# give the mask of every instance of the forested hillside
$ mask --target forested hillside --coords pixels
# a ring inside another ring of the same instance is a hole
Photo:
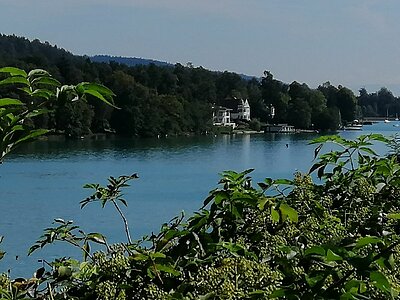
[[[166,66],[173,67],[173,64],[172,64],[165,62],[151,59],[147,59],[134,57],[123,57],[119,56],[101,55],[97,55],[90,57],[90,60],[94,62],[104,63],[108,63],[112,61],[129,66],[146,65],[154,64],[157,66]]]
[[[23,37],[0,35],[0,66],[15,66],[26,70],[38,68],[46,69],[62,83],[75,83],[86,81],[102,83],[112,89],[116,95],[115,102],[119,110],[94,101],[73,106],[65,104],[57,106],[52,114],[35,121],[35,126],[54,129],[69,136],[80,136],[94,132],[103,132],[114,131],[118,134],[133,136],[152,136],[168,134],[203,133],[212,129],[212,109],[223,99],[236,97],[249,99],[251,110],[251,117],[260,121],[273,123],[286,122],[299,128],[336,129],[341,122],[348,122],[363,116],[380,116],[400,114],[399,98],[393,96],[391,92],[384,88],[375,93],[369,93],[364,89],[360,90],[360,96],[356,97],[350,89],[342,86],[336,87],[326,82],[316,89],[311,89],[307,85],[296,82],[289,84],[276,80],[270,72],[264,72],[262,79],[249,79],[235,73],[210,71],[200,67],[185,66],[178,64],[171,66],[158,66],[154,64],[130,66],[114,62],[106,63],[92,62],[88,57],[76,56],[65,50],[37,40],[30,41]],[[270,110],[273,105],[276,115],[271,119]],[[6,90],[0,89],[0,96],[6,95]]]

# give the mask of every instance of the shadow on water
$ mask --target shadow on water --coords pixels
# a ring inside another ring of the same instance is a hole
[[[10,158],[47,158],[47,156],[56,159],[69,158],[74,155],[104,155],[105,152],[108,155],[118,155],[131,153],[141,155],[154,152],[176,152],[181,150],[198,146],[203,147],[213,144],[214,137],[204,136],[205,137],[178,137],[162,138],[158,139],[154,138],[129,138],[115,137],[96,139],[92,138],[76,139],[51,138],[48,140],[43,140],[25,145],[14,153]]]

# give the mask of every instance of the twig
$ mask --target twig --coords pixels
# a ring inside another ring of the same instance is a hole
[[[129,245],[130,244],[132,244],[132,242],[129,230],[128,222],[125,216],[118,205],[113,198],[111,201],[119,213],[124,223],[125,230]]]

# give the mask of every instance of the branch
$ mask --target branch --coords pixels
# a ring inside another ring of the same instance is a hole
[[[132,242],[129,230],[128,222],[126,218],[118,205],[113,198],[111,201],[119,213],[124,223],[125,230],[129,245],[130,244],[132,244]]]

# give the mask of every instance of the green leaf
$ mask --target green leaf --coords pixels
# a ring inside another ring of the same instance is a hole
[[[400,212],[395,212],[397,213],[391,213],[387,214],[387,218],[394,219],[395,219],[399,220],[400,218]]]
[[[89,243],[86,242],[83,246],[83,258],[86,262],[88,256],[90,252],[90,247]]]
[[[236,219],[243,219],[243,208],[241,208],[235,205],[233,205],[231,211],[232,215],[236,217]]]
[[[18,76],[27,77],[27,73],[23,70],[18,68],[12,67],[2,67],[4,68],[0,68],[0,73],[8,73],[12,76]]]
[[[374,155],[372,156],[377,156],[377,153],[373,150],[371,148],[365,147],[360,147],[360,150],[369,154]]]
[[[316,254],[321,256],[325,256],[325,252],[326,253],[324,248],[320,246],[313,246],[305,250],[305,255],[309,255]]]
[[[332,135],[328,136],[323,136],[313,139],[310,143],[309,141],[310,146],[312,144],[319,144],[329,142],[334,142],[332,141],[340,142],[344,140],[339,137],[340,136],[335,135]]]
[[[317,175],[320,180],[324,175],[326,165],[321,166],[318,170]]]
[[[166,255],[163,253],[157,252],[153,252],[155,253],[150,253],[150,257],[153,258],[166,258]]]
[[[249,299],[247,298],[254,299],[260,299],[264,298],[264,297],[267,293],[267,291],[260,290],[257,290],[253,291],[249,293],[248,294],[246,298]]]
[[[314,164],[313,165],[310,169],[308,173],[311,174],[311,173],[325,165],[324,163],[320,162]]]
[[[147,274],[152,280],[155,276],[154,273],[152,269],[153,269],[152,265],[151,267],[148,267],[147,270]]]
[[[273,183],[273,179],[271,178],[266,178],[265,177],[264,182],[267,186],[271,186]]]
[[[118,284],[118,287],[119,289],[128,290],[132,289],[133,286],[130,284]]]
[[[106,244],[106,240],[104,236],[102,234],[98,233],[91,233],[87,235],[87,239],[99,244]]]
[[[21,131],[25,129],[23,125],[18,125],[20,124],[16,125],[11,128],[12,132]]]
[[[270,299],[277,298],[281,298],[286,296],[286,294],[287,290],[283,288],[279,288],[281,289],[274,290],[269,296]]]
[[[215,299],[216,295],[215,292],[212,292],[208,293],[204,295],[199,295],[198,298],[200,300],[211,300]]]
[[[95,83],[92,83],[84,82],[77,85],[77,89],[83,88],[84,91],[91,90],[97,91],[98,92],[103,95],[111,96],[115,96],[115,95],[112,90],[103,85]]]
[[[257,259],[257,258],[256,254],[252,252],[247,250],[245,246],[235,243],[226,242],[222,242],[217,245],[221,246],[229,251],[232,255],[237,257],[240,256],[248,257],[252,259]]]
[[[26,117],[29,118],[35,117],[40,115],[49,113],[49,110],[45,109],[38,109],[40,110],[35,110],[27,114]]]
[[[360,248],[365,246],[368,245],[372,244],[376,244],[382,241],[383,240],[379,238],[374,236],[366,236],[368,237],[363,237],[358,240],[355,246],[356,248]]]
[[[228,199],[229,195],[227,192],[223,191],[219,191],[215,193],[215,196],[214,203],[218,205],[223,201],[227,199]]]
[[[293,181],[286,179],[277,179],[273,181],[274,184],[281,185],[292,185],[293,183]]]
[[[63,278],[67,278],[71,276],[72,274],[72,269],[70,267],[64,266],[59,266],[57,270],[57,273],[58,277]]]
[[[328,249],[326,256],[326,260],[329,261],[340,261],[344,259],[339,255],[333,252],[332,250]]]
[[[85,94],[88,94],[93,96],[97,98],[110,106],[111,106],[118,109],[119,108],[114,105],[114,104],[109,101],[101,94],[95,90],[85,90]]]
[[[376,271],[374,271],[370,273],[370,280],[372,281],[373,285],[386,293],[390,292],[391,288],[391,286],[388,280],[385,275],[380,272]]]
[[[243,176],[248,174],[254,171],[254,168],[249,168],[251,169],[247,169],[240,173],[239,174],[239,175]]]
[[[318,155],[323,146],[323,144],[321,144],[317,146],[314,151],[314,160]]]
[[[381,134],[370,134],[369,137],[370,140],[374,140],[379,141],[384,143],[388,143],[389,141],[390,140]]]
[[[156,269],[163,272],[168,273],[176,277],[177,275],[178,277],[181,273],[175,269],[171,266],[169,265],[159,264],[155,264]]]
[[[309,276],[307,275],[305,276],[306,280],[310,287],[313,287],[322,281],[325,280],[326,276],[323,274],[319,274],[315,276]]]
[[[279,208],[282,214],[282,215],[286,216],[293,222],[297,223],[298,221],[298,215],[297,211],[288,205],[284,203],[280,205]]]
[[[390,254],[385,254],[384,256],[379,258],[379,259],[375,261],[380,267],[384,269],[393,270],[393,268],[395,264],[395,262],[393,254],[389,253]]]
[[[4,98],[0,99],[0,107],[10,106],[15,105],[19,106],[24,105],[24,103],[17,99],[9,98]]]
[[[47,77],[43,77],[35,78],[36,79],[32,80],[32,84],[38,84],[54,86],[61,86],[61,83],[57,80],[55,78],[49,77],[45,76]]]
[[[214,194],[213,191],[211,191],[209,196],[206,196],[208,197],[204,200],[203,204],[203,208],[209,204],[214,198]]]
[[[40,98],[43,98],[47,100],[54,96],[54,92],[53,94],[51,91],[44,89],[35,89],[31,94],[32,96]]]
[[[275,209],[272,206],[271,208],[271,218],[275,223],[279,222],[280,218],[279,212]]]
[[[25,84],[23,85],[29,86],[29,83],[27,79],[23,77],[17,76],[13,76],[15,77],[10,77],[0,81],[0,85],[20,84]]]
[[[29,95],[33,94],[32,93],[30,88],[28,87],[21,87],[17,89],[20,90]]]
[[[32,131],[27,135],[21,138],[14,143],[16,145],[20,143],[28,140],[33,139],[46,134],[46,133],[50,132],[50,130],[42,129],[37,129]]]
[[[259,199],[258,202],[258,207],[260,210],[264,210],[265,209],[265,205],[269,203],[270,203],[270,199],[268,198],[261,198],[263,199]]]
[[[376,186],[376,193],[379,193],[386,185],[386,183],[380,182],[382,183],[378,183]]]
[[[365,284],[363,281],[359,280],[354,280],[354,279],[347,282],[344,287],[346,291],[349,291],[353,293],[358,293],[358,292],[362,293],[366,292],[367,289]],[[352,298],[351,298],[349,299],[354,299]]]
[[[40,69],[33,69],[35,70],[31,70],[28,74],[28,77],[43,76],[51,76],[46,70]]]
[[[86,184],[82,187],[85,188],[95,189],[99,188],[99,184]]]
[[[261,183],[257,183],[260,188],[265,191],[266,190],[271,186],[266,184],[262,182]]]
[[[176,237],[183,236],[189,233],[189,231],[184,230],[182,231],[171,229],[165,233],[164,239],[167,241],[168,241]]]
[[[146,255],[141,253],[137,253],[132,256],[135,261],[146,261],[149,257]]]
[[[27,255],[29,256],[36,250],[40,248],[40,246],[36,244],[32,246],[31,246],[28,251],[28,254]]]
[[[123,205],[127,207],[128,205],[126,200],[121,198],[117,200],[123,204]]]
[[[376,170],[377,173],[381,173],[384,176],[389,176],[391,172],[392,171],[388,168],[389,167],[385,165],[381,165],[377,167]]]

